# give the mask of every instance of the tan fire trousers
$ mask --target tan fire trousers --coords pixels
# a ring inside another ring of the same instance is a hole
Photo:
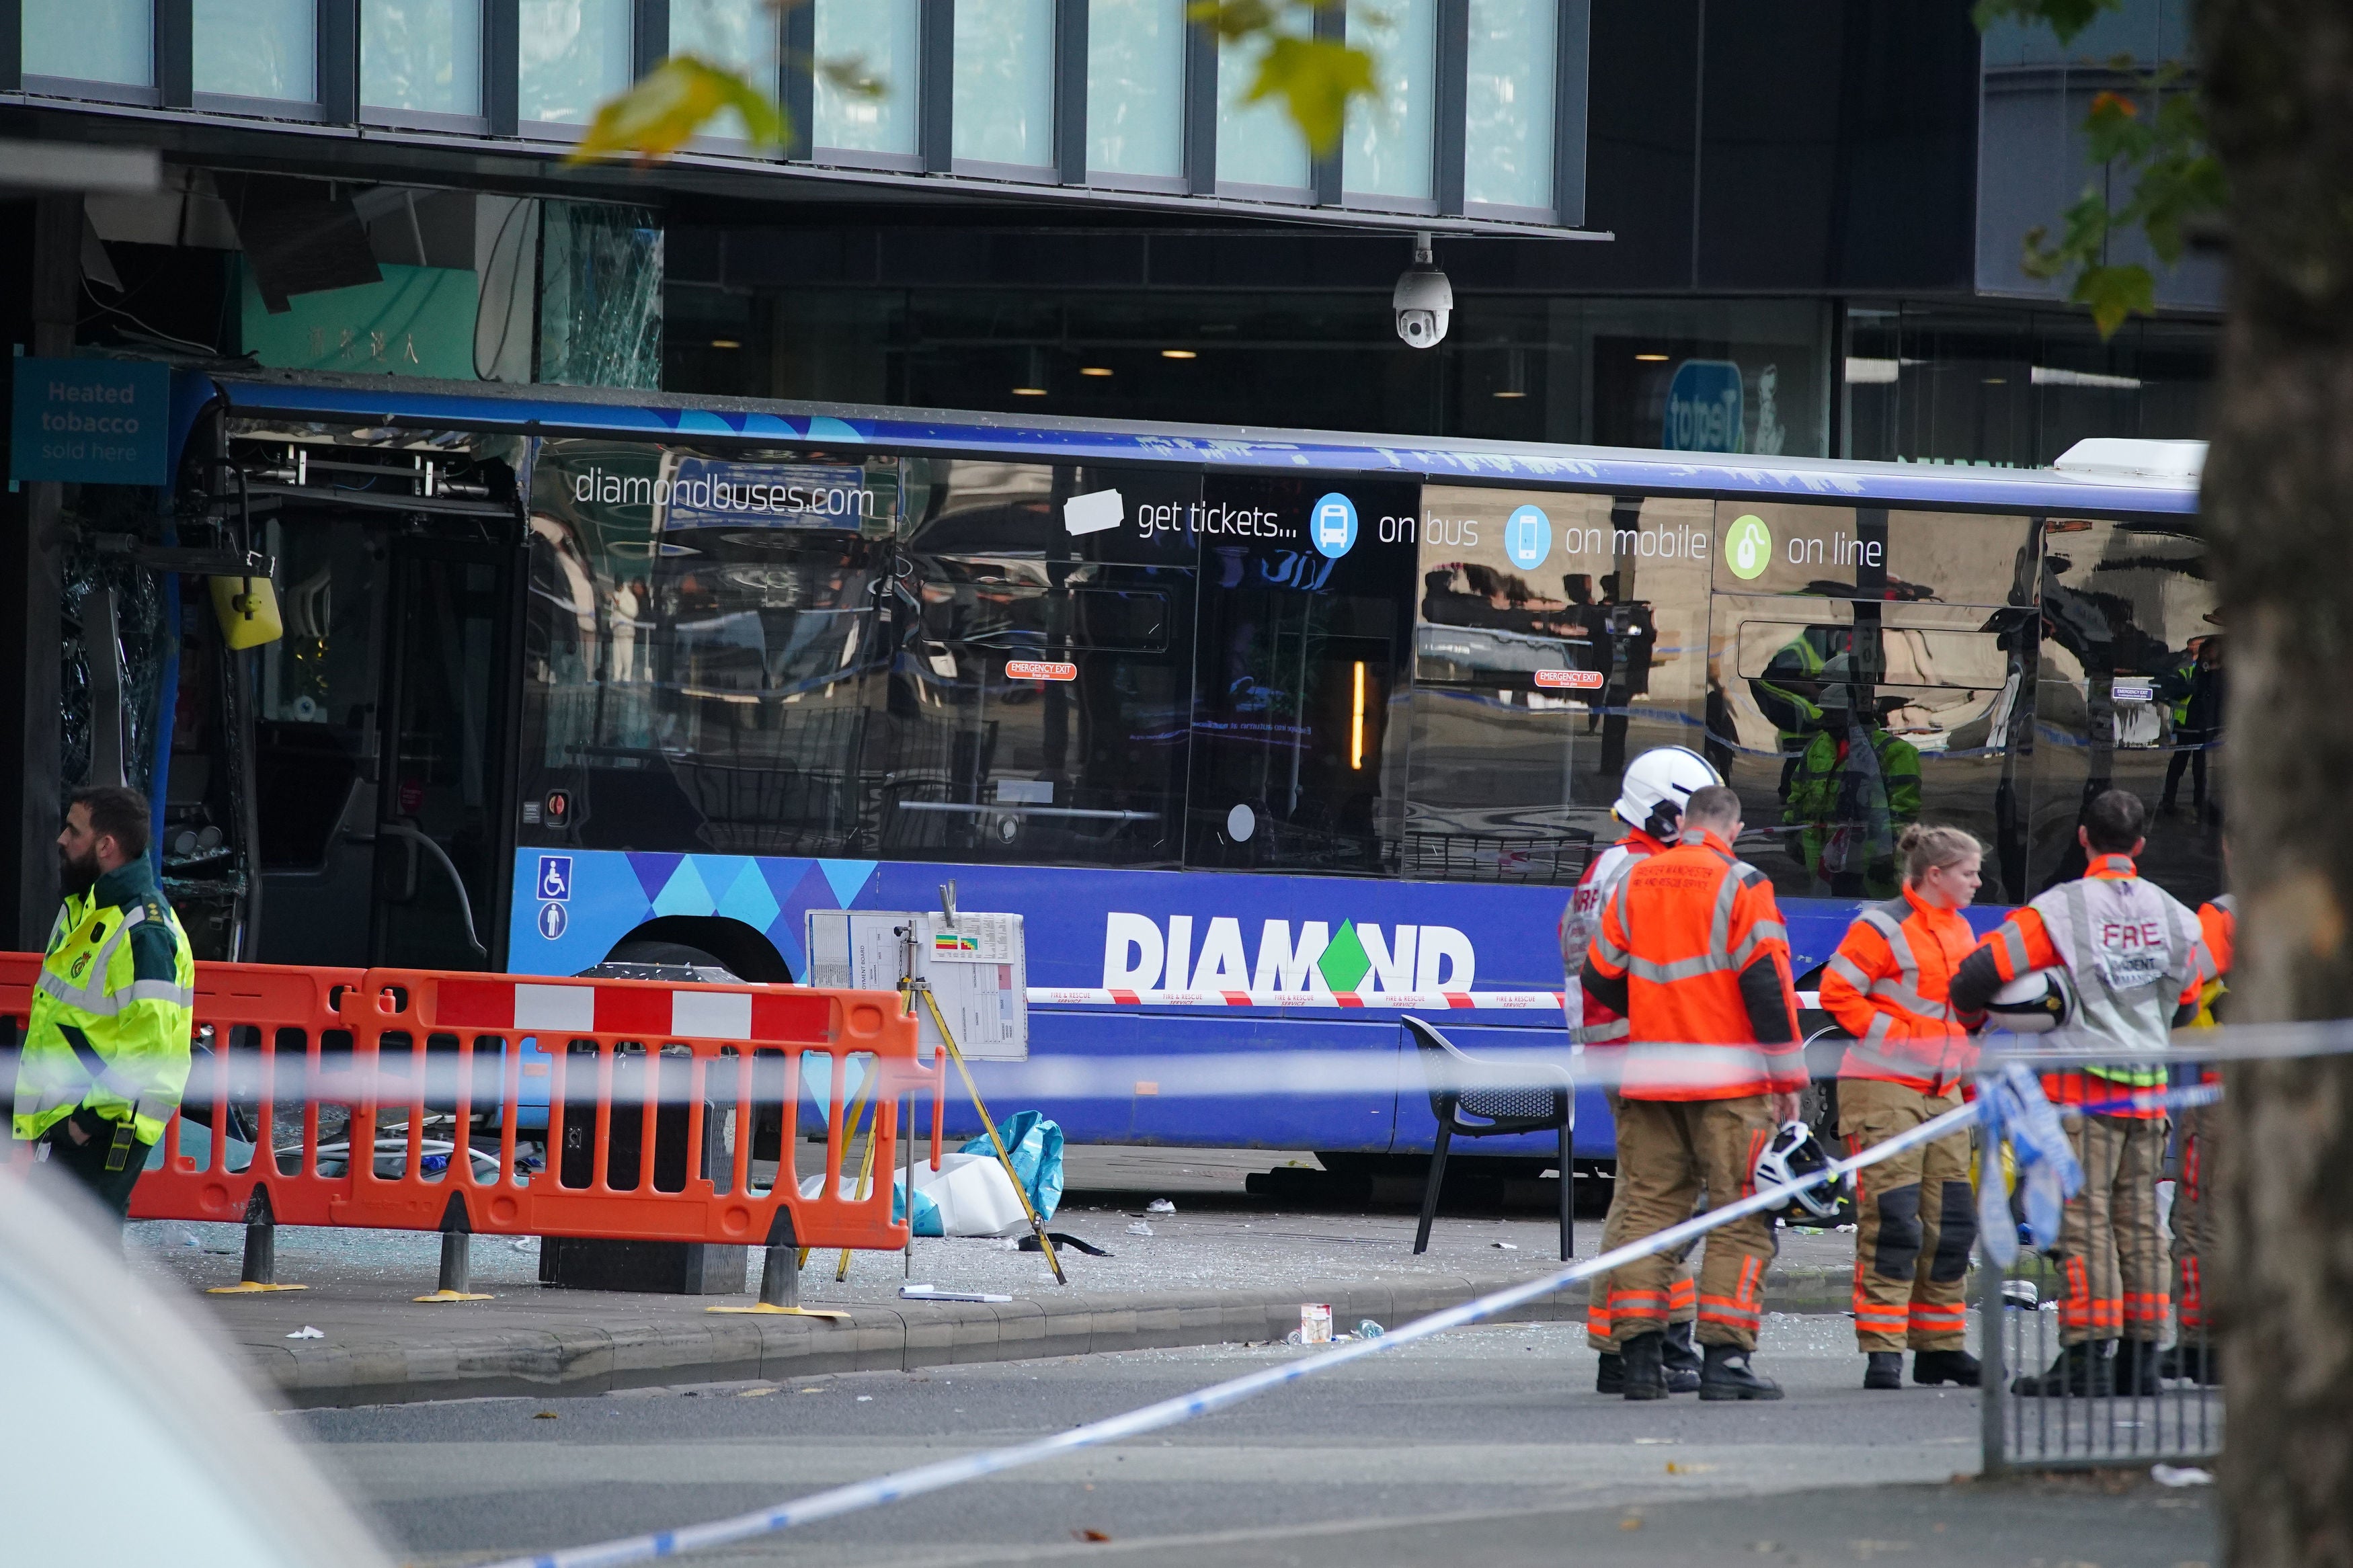
[[[1667,1323],[1693,1322],[1696,1310],[1696,1283],[1687,1263],[1678,1255],[1669,1294]],[[1587,1315],[1589,1348],[1604,1352],[1613,1352],[1612,1320],[1606,1282],[1598,1281],[1590,1288],[1594,1299]],[[1604,1253],[1624,1244],[1627,1238],[1628,1191],[1621,1152],[1619,1179],[1613,1182],[1612,1195],[1605,1221],[1601,1246]],[[1624,1127],[1620,1097],[1613,1089],[1604,1092],[1612,1115],[1620,1149],[1623,1147]]]
[[[1619,1114],[1619,1193],[1625,1205],[1624,1236],[1630,1241],[1651,1236],[1689,1218],[1703,1184],[1718,1204],[1752,1193],[1754,1166],[1776,1128],[1765,1096],[1686,1101],[1624,1100]],[[1776,1252],[1771,1217],[1757,1213],[1708,1233],[1696,1286],[1696,1341],[1753,1351],[1762,1313],[1764,1275]],[[1653,1255],[1621,1267],[1609,1275],[1606,1302],[1613,1342],[1620,1347],[1640,1334],[1664,1330],[1679,1266],[1672,1258]]]
[[[1969,1136],[1964,1131],[1902,1152],[1857,1174],[1855,1200],[1858,1222],[1852,1296],[1858,1349],[1866,1352],[1965,1349],[1966,1284],[1976,1234],[1975,1200],[1969,1178]],[[1960,1105],[1958,1085],[1939,1097],[1883,1080],[1842,1077],[1838,1083],[1840,1131],[1856,1154]]]
[[[2203,1291],[2203,1265],[2215,1247],[2215,1212],[2211,1182],[2221,1155],[2219,1107],[2202,1106],[2188,1109],[2179,1120],[2179,1165],[2171,1210],[2173,1287],[2182,1337],[2189,1341],[2210,1333],[2212,1326]]]
[[[2066,1344],[2122,1339],[2156,1342],[2163,1338],[2169,1309],[2168,1266],[2158,1222],[2156,1184],[2160,1176],[2169,1131],[2168,1121],[2092,1114],[2070,1123],[2071,1141],[2085,1178],[2082,1193],[2064,1206],[2060,1244],[2052,1256],[2062,1263],[2064,1284],[2060,1307],[2062,1342]]]

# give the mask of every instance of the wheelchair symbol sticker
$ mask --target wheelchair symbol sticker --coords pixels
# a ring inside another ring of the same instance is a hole
[[[563,936],[568,925],[568,918],[565,905],[557,902],[544,902],[541,907],[536,920],[537,928],[543,938],[554,942]]]
[[[1348,498],[1337,492],[1324,494],[1315,504],[1311,514],[1311,538],[1316,549],[1328,558],[1337,559],[1346,554],[1356,541],[1359,528],[1356,509]]]
[[[541,856],[538,862],[537,895],[541,900],[559,901],[568,900],[572,878],[573,859],[570,856]]]

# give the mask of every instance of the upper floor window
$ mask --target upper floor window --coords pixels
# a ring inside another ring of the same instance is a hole
[[[23,0],[21,67],[26,74],[142,88],[153,86],[153,18],[151,0]]]
[[[483,18],[480,0],[363,0],[361,10],[361,102],[373,110],[475,118],[481,114]]]
[[[1053,163],[1054,0],[959,0],[955,19],[952,157],[958,163],[982,163],[1022,168],[1045,168]]]
[[[855,61],[860,71],[882,86],[875,97],[846,90],[819,71],[814,86],[813,145],[820,148],[910,157],[917,153],[920,53],[918,0],[817,0],[814,18],[815,55],[819,61]]]
[[[193,87],[196,92],[303,103],[317,100],[316,5],[313,0],[193,0]]]
[[[518,116],[524,122],[582,124],[591,119],[599,102],[627,89],[632,77],[633,36],[630,0],[520,0]]]

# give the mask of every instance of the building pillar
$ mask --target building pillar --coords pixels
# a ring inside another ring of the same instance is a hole
[[[38,951],[45,943],[59,898],[56,847],[61,799],[62,486],[52,482],[27,482],[19,500],[22,522],[0,545],[0,741],[13,754],[14,766],[0,774],[0,937],[15,951]],[[30,268],[31,356],[69,358],[73,345],[84,213],[79,193],[37,198]]]

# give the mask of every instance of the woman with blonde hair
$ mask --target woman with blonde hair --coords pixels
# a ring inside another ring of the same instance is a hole
[[[1900,898],[1867,907],[1859,914],[1829,964],[1820,987],[1820,1005],[1854,1037],[1839,1073],[1840,1131],[1857,1153],[1961,1104],[1963,1074],[1975,1065],[1977,1047],[1948,1002],[1953,973],[1979,940],[1961,914],[1979,888],[1982,844],[1961,828],[1913,824],[1896,845],[1905,875]],[[1858,1346],[1866,1355],[1865,1389],[1900,1388],[1902,1352],[1912,1349],[1915,1384],[1978,1385],[1980,1364],[1965,1347],[1965,1284],[1976,1232],[1968,1133],[1961,1132],[1889,1159],[1859,1179],[1853,1300]]]

